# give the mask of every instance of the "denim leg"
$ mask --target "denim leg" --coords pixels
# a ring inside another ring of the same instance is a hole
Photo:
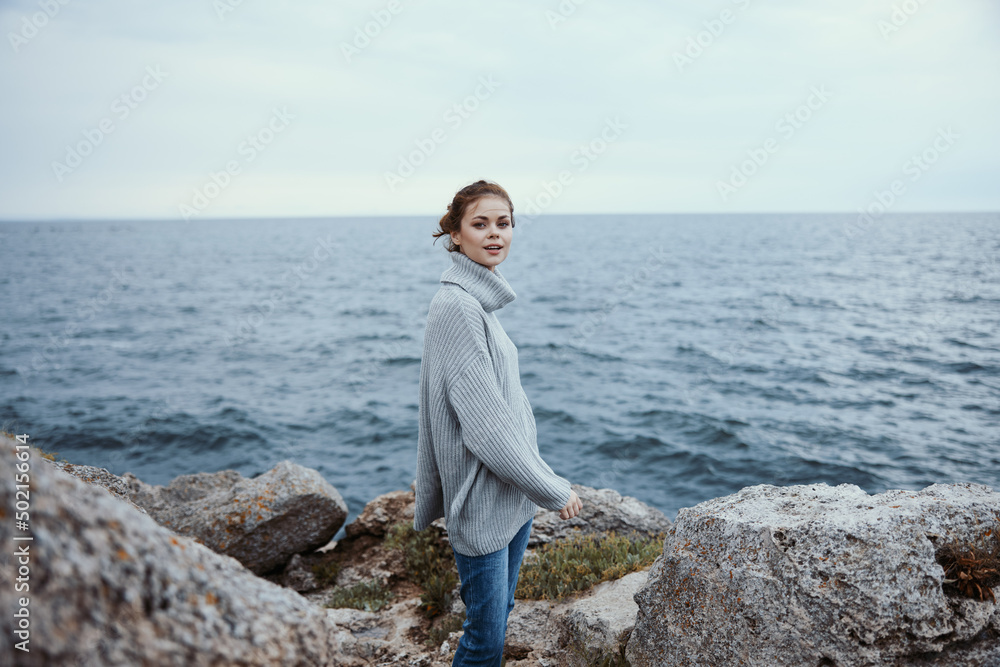
[[[530,535],[533,522],[533,517],[526,522],[508,545],[508,577],[507,616],[512,611],[515,603],[514,597],[517,584],[520,566],[523,558]],[[505,629],[506,627],[506,615],[505,617]]]
[[[508,611],[508,547],[492,553],[473,557],[460,554],[453,550],[461,581],[460,595],[466,606],[466,618],[463,624],[464,633],[459,642],[452,665],[456,667],[472,666],[497,667],[501,664],[505,636],[506,618]]]

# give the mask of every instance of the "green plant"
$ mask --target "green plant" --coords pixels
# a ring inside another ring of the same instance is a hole
[[[419,584],[425,590],[421,595],[421,603],[418,608],[430,619],[449,610],[453,602],[452,592],[458,582],[458,576],[453,572],[449,570],[438,574],[432,574],[425,578],[423,582]]]
[[[411,522],[398,522],[389,528],[384,544],[386,548],[399,550],[403,554],[407,578],[422,589],[420,610],[428,618],[433,618],[449,610],[453,600],[452,592],[459,580],[448,547],[443,545],[435,528],[429,527],[419,531],[414,530]]]
[[[559,599],[574,592],[587,589],[600,582],[615,579],[649,566],[661,552],[664,533],[648,537],[637,535],[634,530],[630,535],[621,535],[611,532],[577,535],[567,539],[543,545],[534,551],[533,557],[522,562],[516,593],[516,597],[530,599]]]
[[[312,571],[317,582],[321,586],[329,586],[334,584],[341,569],[342,565],[339,561],[330,560],[312,565]]]
[[[335,608],[348,607],[373,612],[378,611],[389,603],[395,597],[381,578],[376,577],[368,581],[361,582],[349,587],[338,587],[334,589],[330,600],[326,603],[327,607]]]
[[[429,629],[426,644],[428,647],[433,649],[439,647],[448,637],[451,633],[462,629],[465,617],[464,613],[460,614],[448,614],[440,617]]]

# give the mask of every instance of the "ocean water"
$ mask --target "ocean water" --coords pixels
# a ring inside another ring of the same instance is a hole
[[[518,220],[509,257],[500,267],[519,297],[496,313],[518,349],[523,384],[535,410],[541,453],[555,471],[576,483],[617,489],[675,516],[678,509],[755,484],[853,483],[872,493],[892,488],[918,489],[933,483],[974,482],[1000,487],[1000,214],[892,214],[861,225],[853,215],[645,215],[543,216]],[[181,222],[0,222],[0,423],[61,457],[164,485],[177,475],[231,468],[253,477],[285,458],[319,470],[344,496],[352,518],[377,494],[408,487],[415,475],[418,382],[425,312],[451,259],[431,235],[437,219],[415,217]]]

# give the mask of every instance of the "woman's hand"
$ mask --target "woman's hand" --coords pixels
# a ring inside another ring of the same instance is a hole
[[[571,489],[571,493],[567,504],[561,509],[559,514],[561,519],[569,519],[577,516],[582,508],[582,503],[574,490]]]

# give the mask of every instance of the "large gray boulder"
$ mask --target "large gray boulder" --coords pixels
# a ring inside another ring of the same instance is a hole
[[[144,483],[131,473],[124,473],[131,500],[141,506],[158,522],[179,534],[190,536],[217,552],[234,557],[255,573],[262,574],[286,564],[294,554],[311,551],[326,545],[343,524],[348,514],[347,506],[338,491],[315,470],[284,460],[270,470],[254,478],[245,478],[237,471],[233,470],[177,476],[166,486],[155,486]]]
[[[920,491],[890,491],[872,496],[853,485],[830,486],[819,484],[787,487],[757,486],[680,511],[643,588],[635,594],[639,614],[627,648],[631,665],[734,665],[835,667],[945,665],[954,667],[1000,665],[1000,615],[996,602],[958,596],[944,591],[944,571],[935,553],[947,544],[966,544],[995,538],[1000,520],[1000,495],[980,484],[934,485]],[[1000,598],[1000,585],[992,590]]]
[[[9,578],[0,589],[0,651],[4,664],[32,666],[71,665],[79,667],[241,665],[336,665],[341,650],[336,636],[340,629],[320,610],[296,593],[259,578],[234,559],[214,552],[188,537],[179,536],[103,490],[42,462],[33,449],[26,472],[16,470],[15,440],[0,435],[0,511],[5,513],[0,522],[0,542],[7,546],[0,557],[0,572],[13,573],[20,567],[28,590],[17,591]],[[29,530],[15,530],[15,473],[28,474],[30,482]],[[27,598],[29,652],[17,650],[20,598]],[[13,556],[16,548],[28,550],[23,562]],[[14,541],[14,536],[31,536],[32,540]]]

